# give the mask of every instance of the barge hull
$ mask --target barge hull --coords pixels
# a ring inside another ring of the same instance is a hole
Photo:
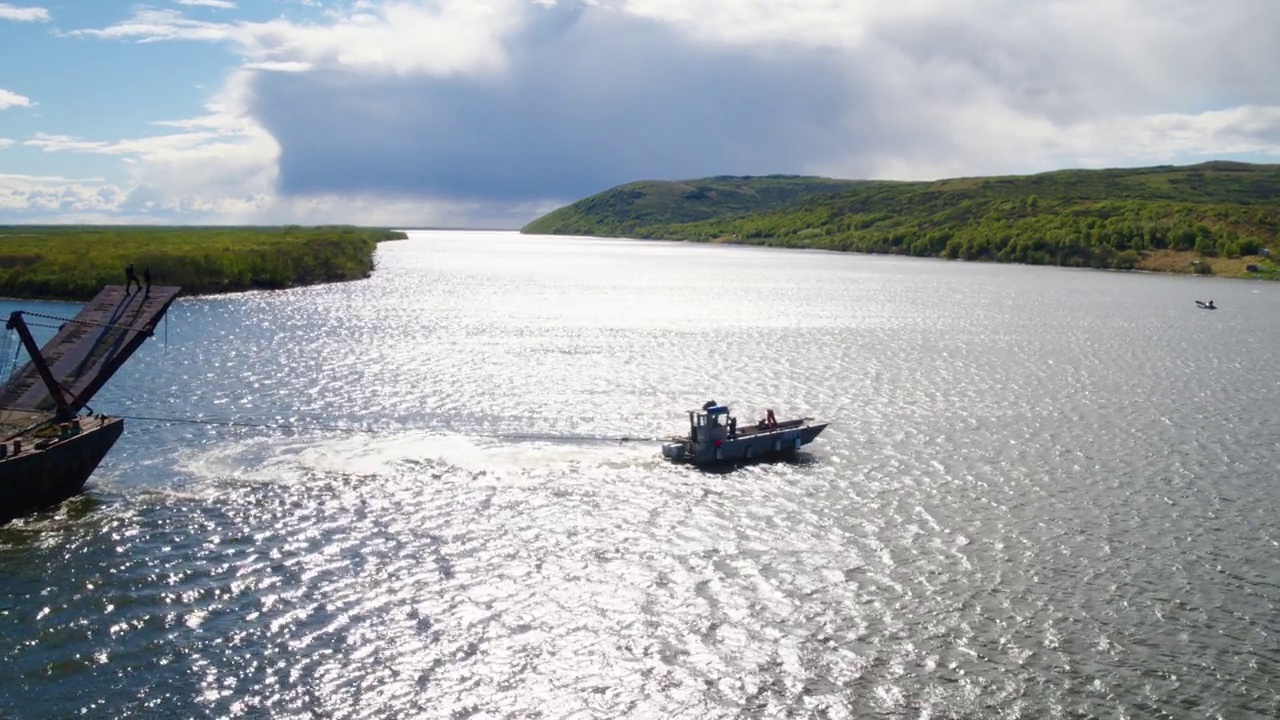
[[[71,437],[58,440],[41,449],[26,448],[19,454],[0,461],[0,525],[17,517],[48,508],[80,493],[88,479],[122,434],[124,422],[120,417],[101,418],[98,425]]]

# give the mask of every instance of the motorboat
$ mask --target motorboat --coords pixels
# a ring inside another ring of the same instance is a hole
[[[676,436],[662,446],[662,455],[671,461],[704,465],[724,462],[747,461],[791,454],[812,441],[827,427],[828,423],[819,423],[808,417],[778,421],[771,410],[767,411],[765,417],[756,422],[742,425],[726,406],[708,400],[700,409],[688,411],[689,431],[687,436]]]

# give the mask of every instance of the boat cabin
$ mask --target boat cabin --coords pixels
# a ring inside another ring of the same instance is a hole
[[[690,420],[690,441],[696,444],[713,442],[717,440],[724,440],[730,436],[730,425],[736,425],[736,420],[729,413],[729,407],[709,403],[699,410],[692,410],[688,412]]]

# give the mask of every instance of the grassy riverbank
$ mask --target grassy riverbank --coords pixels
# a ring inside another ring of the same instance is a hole
[[[125,283],[124,267],[132,261],[139,277],[149,266],[155,285],[181,285],[187,294],[205,294],[267,288],[278,288],[364,278],[373,270],[373,253],[379,241],[407,238],[403,232],[347,226],[219,227],[49,226],[0,226],[0,296],[21,298],[87,300],[104,285]]]
[[[987,261],[1275,278],[1275,258],[1280,256],[1280,166],[1212,161],[1195,166],[1100,170],[1068,170],[1025,176],[967,178],[922,182],[850,181],[788,176],[746,177],[723,176],[676,182],[646,181],[626,184],[563,207],[527,225],[522,232],[721,242]]]

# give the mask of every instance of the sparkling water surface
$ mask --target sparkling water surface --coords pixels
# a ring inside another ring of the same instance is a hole
[[[163,328],[94,401],[94,409],[134,417],[238,424],[133,420],[81,498],[0,530],[0,717],[313,718],[500,717],[1273,717],[1280,713],[1280,515],[1276,509],[1280,430],[1280,284],[689,244],[518,236],[512,233],[411,232],[409,241],[382,243],[372,279],[344,284],[178,301]],[[684,410],[714,398],[751,422],[769,408],[832,423],[796,460],[711,472],[663,463],[655,440],[684,430]],[[24,304],[69,315],[76,305]],[[1221,309],[1199,312],[1192,300],[1212,298]]]

